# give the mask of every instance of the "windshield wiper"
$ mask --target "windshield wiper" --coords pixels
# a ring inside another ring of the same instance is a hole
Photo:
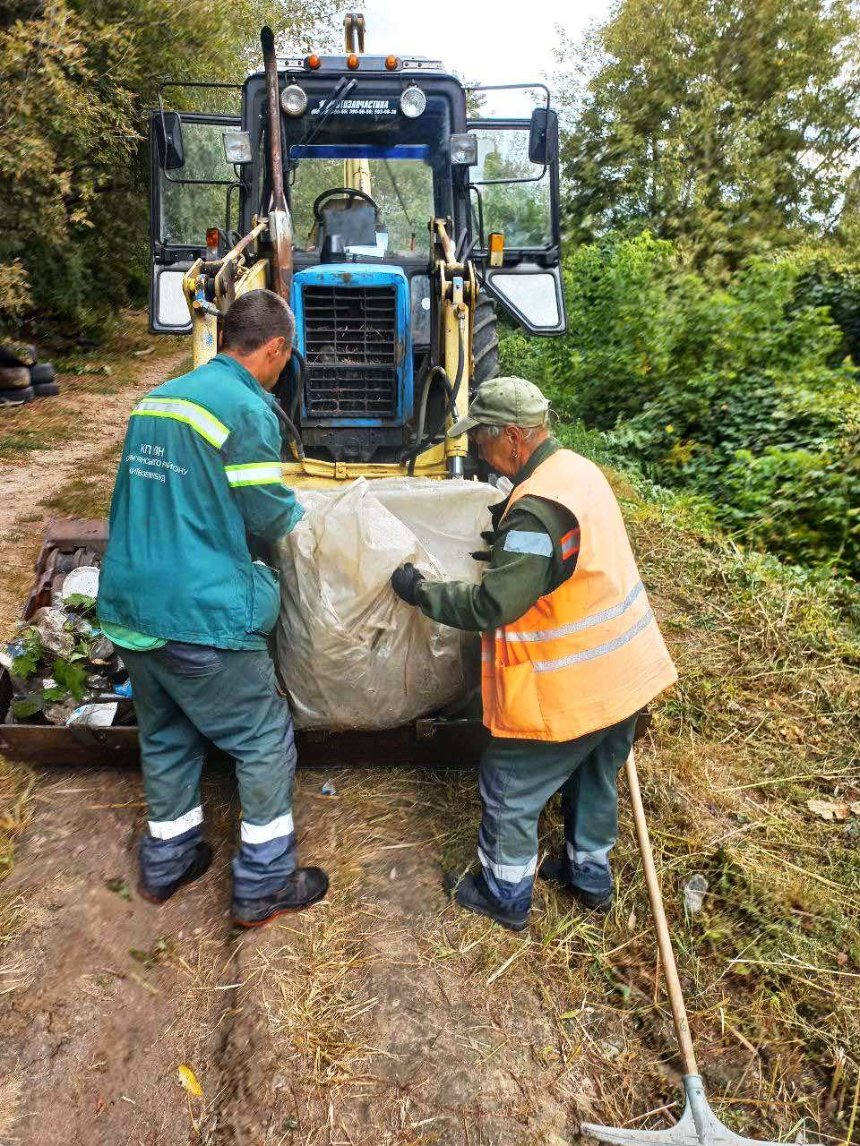
[[[357,83],[356,78],[349,79],[342,77],[336,85],[328,102],[322,106],[325,110],[319,110],[316,118],[295,148],[299,149],[308,146],[316,139],[324,124],[343,102],[355,87]],[[296,157],[295,163],[290,165],[290,183],[294,182],[295,172],[300,156]],[[287,162],[290,162],[289,157],[294,148],[290,147],[287,151]]]
[[[384,161],[384,165],[404,215],[411,229],[410,246],[410,250],[414,251],[416,243],[416,231],[414,222],[410,216],[394,174],[390,161],[386,158]]]

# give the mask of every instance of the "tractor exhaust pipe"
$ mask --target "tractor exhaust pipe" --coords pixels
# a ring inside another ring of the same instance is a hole
[[[273,31],[266,25],[261,30],[261,38],[267,94],[269,155],[272,189],[268,212],[268,224],[273,253],[273,290],[289,304],[293,271],[293,227],[284,188],[283,159],[281,143],[281,130],[278,75]]]

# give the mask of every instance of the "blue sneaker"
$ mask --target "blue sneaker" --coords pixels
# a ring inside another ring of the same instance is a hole
[[[611,870],[608,864],[604,865],[589,861],[579,864],[571,861],[565,854],[562,858],[546,858],[540,867],[538,873],[540,879],[559,883],[571,892],[576,899],[588,908],[603,912],[609,912],[614,898],[614,886]]]

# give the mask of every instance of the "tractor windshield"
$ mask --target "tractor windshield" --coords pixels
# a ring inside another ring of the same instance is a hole
[[[367,256],[378,255],[406,256],[428,246],[428,223],[434,212],[433,175],[427,145],[402,145],[387,147],[323,144],[291,147],[288,158],[293,171],[290,199],[296,245],[313,251],[317,244],[317,220],[314,216],[314,202],[326,192],[344,185],[364,189],[378,207],[376,251],[364,248],[353,252]]]
[[[349,207],[350,197],[342,192],[351,188],[368,196],[377,210],[376,245],[364,244],[349,253],[359,258],[399,258],[430,253],[429,220],[451,214],[451,175],[449,151],[451,112],[447,97],[429,94],[423,114],[409,119],[400,108],[400,87],[393,96],[390,87],[371,82],[352,95],[332,104],[331,95],[310,97],[304,115],[283,118],[286,183],[297,250],[312,252],[319,249],[319,205],[315,218],[314,205],[324,195],[323,206],[336,209]],[[265,158],[265,131],[259,141],[262,162],[258,165],[260,212],[265,212],[269,191]]]

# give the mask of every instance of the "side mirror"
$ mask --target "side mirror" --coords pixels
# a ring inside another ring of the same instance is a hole
[[[183,167],[185,162],[184,150],[181,121],[179,114],[175,112],[163,112],[160,117],[155,117],[155,130],[161,166],[165,170],[175,170]]]
[[[558,145],[558,119],[556,111],[543,107],[534,109],[531,117],[528,150],[529,162],[543,166],[549,164],[557,157]]]

